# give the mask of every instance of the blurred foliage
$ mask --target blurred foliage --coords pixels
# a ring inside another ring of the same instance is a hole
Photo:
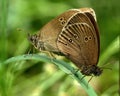
[[[119,44],[119,39],[120,31],[119,24],[120,26],[120,14],[119,10],[120,8],[119,4],[119,0],[113,0],[109,1],[101,0],[100,1],[96,0],[35,0],[0,0],[0,56],[0,96],[56,96],[87,96],[81,87],[72,79],[67,75],[61,72],[57,67],[52,64],[48,63],[40,62],[32,60],[25,61],[13,63],[11,63],[8,65],[2,65],[1,62],[11,57],[28,53],[30,48],[30,44],[27,38],[27,32],[34,33],[38,31],[49,21],[68,9],[86,7],[90,7],[94,9],[96,13],[97,17],[97,21],[99,26],[101,42],[101,54],[99,66],[103,66],[106,68],[101,76],[97,78],[93,78],[90,83],[99,95],[97,96],[117,96],[120,94],[119,83],[119,62],[120,54],[119,49],[115,49],[112,47],[116,46],[112,43],[118,42],[114,44]],[[52,81],[46,82],[51,77],[53,77],[54,83]],[[56,73],[58,77],[54,81],[54,74],[56,77]],[[60,59],[64,57],[56,57]],[[89,80],[89,76],[85,79]],[[110,50],[111,47],[114,50]],[[113,70],[109,70],[110,67]],[[50,84],[47,88],[46,86]],[[107,55],[103,55],[106,53]]]

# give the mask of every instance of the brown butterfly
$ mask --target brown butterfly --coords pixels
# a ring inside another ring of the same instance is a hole
[[[97,65],[99,57],[100,45],[100,41],[98,28],[96,20],[96,16],[94,10],[91,8],[83,8],[79,9],[72,9],[65,12],[54,19],[52,20],[41,29],[40,32],[34,35],[30,36],[29,37],[30,42],[34,45],[36,49],[40,50],[47,51],[59,54],[63,54],[69,59],[80,69],[82,74],[88,76],[95,75],[93,76],[98,76],[102,73],[102,69],[100,69]]]

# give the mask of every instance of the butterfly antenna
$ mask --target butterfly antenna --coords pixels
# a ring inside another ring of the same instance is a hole
[[[111,64],[109,63],[106,64],[101,66],[100,68],[103,69],[107,69],[112,70],[112,68],[108,67],[104,67]]]
[[[106,67],[99,67],[102,69],[107,69],[112,70],[112,68]]]

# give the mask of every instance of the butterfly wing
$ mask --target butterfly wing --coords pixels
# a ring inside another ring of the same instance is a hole
[[[96,65],[98,61],[99,49],[98,47],[99,43],[98,45],[98,40],[96,32],[91,22],[87,16],[84,14],[81,13],[77,14],[72,18],[71,19],[68,23],[63,29],[61,33],[60,33],[57,41],[57,45],[60,51],[65,54],[66,57],[68,58],[80,68],[81,68],[82,65]]]
[[[55,52],[59,52],[59,51],[56,44],[57,39],[59,34],[62,30],[65,25],[70,17],[74,14],[80,11],[76,10],[69,10],[65,12],[55,18],[49,22],[41,29],[39,33],[38,32],[40,39],[39,37],[39,41],[44,43],[43,47],[44,46],[45,47],[44,50],[49,51]]]
[[[96,19],[96,17],[95,19],[93,14],[92,16],[92,14],[88,12],[85,13],[92,23],[96,33],[98,43],[98,47],[99,51],[98,49],[99,52],[97,53],[100,53],[100,38],[99,35],[100,37],[99,32],[100,34],[98,26]],[[94,13],[95,15],[94,10],[92,13]]]

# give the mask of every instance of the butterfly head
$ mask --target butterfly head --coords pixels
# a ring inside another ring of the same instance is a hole
[[[32,35],[28,34],[28,38],[29,40],[36,49],[41,50],[42,49],[43,51],[44,47],[43,44],[44,46],[43,42],[40,41],[40,36],[36,34]]]
[[[81,73],[84,75],[89,76],[93,75],[94,76],[100,76],[101,75],[103,70],[97,66],[95,65],[91,65],[93,66],[87,66],[83,67]]]

